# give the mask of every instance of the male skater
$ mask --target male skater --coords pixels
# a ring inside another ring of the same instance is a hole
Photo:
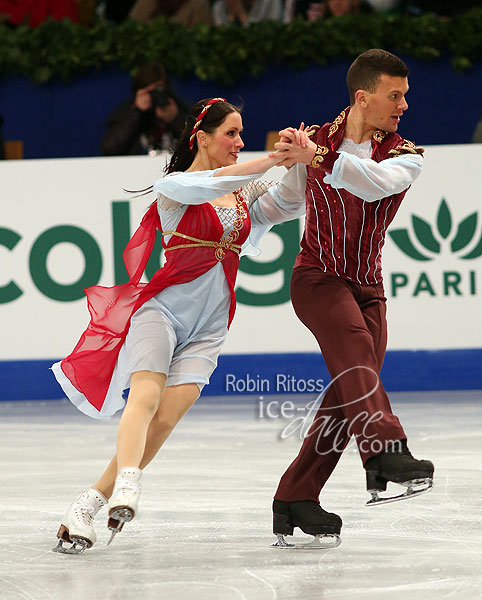
[[[324,398],[298,455],[281,478],[273,503],[274,533],[278,535],[278,545],[286,545],[282,536],[292,534],[296,525],[309,534],[338,536],[342,522],[338,515],[324,511],[318,503],[319,494],[335,467],[351,436],[355,437],[366,473],[368,490],[372,493],[372,503],[383,501],[377,493],[386,489],[388,480],[408,486],[403,498],[431,489],[434,466],[430,461],[414,459],[407,448],[406,435],[398,419],[392,412],[388,398],[379,378],[387,343],[386,304],[381,273],[381,253],[386,231],[409,187],[422,172],[423,150],[396,134],[400,118],[408,107],[405,96],[408,91],[408,68],[399,58],[384,50],[372,49],[361,54],[350,66],[347,76],[350,104],[332,123],[309,127],[304,134],[289,127],[281,132],[281,140],[275,148],[286,151],[287,163],[297,163],[301,192],[306,195],[306,225],[291,281],[291,298],[296,314],[316,338],[333,381]]]

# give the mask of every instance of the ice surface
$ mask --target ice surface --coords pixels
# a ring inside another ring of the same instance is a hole
[[[107,549],[106,509],[96,517],[97,544],[81,556],[66,556],[51,552],[62,513],[75,496],[95,480],[114,451],[117,420],[105,424],[80,415],[67,401],[0,403],[0,500],[3,508],[0,523],[0,600],[194,600],[241,600],[354,599],[358,600],[482,598],[482,392],[433,393],[391,395],[392,404],[409,436],[409,445],[416,458],[430,458],[436,465],[434,490],[416,499],[368,508],[362,466],[356,449],[351,443],[321,496],[322,506],[343,516],[342,546],[329,551],[298,551],[271,549],[271,501],[280,476],[295,456],[301,443],[297,434],[280,441],[279,435],[291,419],[259,418],[258,398],[211,400],[203,398],[182,421],[152,465],[145,470],[139,516],[127,525]]]

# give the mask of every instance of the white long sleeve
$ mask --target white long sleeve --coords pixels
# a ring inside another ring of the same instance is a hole
[[[251,181],[260,177],[263,174],[255,174],[239,176],[227,176],[213,177],[215,171],[211,170],[207,171],[191,172],[181,172],[170,175],[157,180],[154,184],[153,189],[154,193],[159,194],[172,200],[180,204],[189,204],[193,205],[200,204],[211,201],[225,194],[233,192],[247,184]]]
[[[303,177],[303,172],[294,166],[284,175],[278,185],[275,185],[269,188],[266,193],[259,197],[250,210],[251,219],[253,224],[259,224],[264,225],[281,223],[301,216],[305,214],[305,199],[306,169]]]
[[[276,224],[291,220],[304,215],[305,211],[305,198],[304,193],[306,181],[306,168],[304,172],[304,183],[303,180],[303,172],[295,165],[285,174],[279,183],[272,186],[251,205],[249,211],[251,222],[251,229],[249,237],[243,245],[241,255],[256,256],[260,254],[259,243],[261,238]]]
[[[332,173],[325,176],[323,181],[336,189],[344,189],[369,202],[375,201],[403,191],[413,183],[422,172],[423,158],[417,154],[405,154],[398,157],[386,159],[378,163],[371,159],[363,159],[341,150],[339,158],[335,161]]]

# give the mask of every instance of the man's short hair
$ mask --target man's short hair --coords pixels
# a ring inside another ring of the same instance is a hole
[[[370,49],[359,55],[351,65],[347,74],[347,85],[350,96],[350,102],[352,106],[355,102],[355,94],[357,90],[365,90],[373,94],[377,86],[380,76],[384,74],[393,77],[407,77],[409,73],[409,68],[402,60],[393,54],[382,49]]]

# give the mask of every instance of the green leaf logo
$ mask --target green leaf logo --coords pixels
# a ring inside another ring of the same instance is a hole
[[[455,236],[451,243],[451,248],[452,252],[456,252],[461,250],[468,244],[475,234],[475,232],[477,225],[477,213],[474,212],[462,221],[459,225]]]
[[[432,260],[441,253],[443,247],[449,248],[451,252],[458,255],[460,259],[469,260],[482,256],[482,233],[480,239],[473,249],[466,254],[462,253],[473,240],[477,230],[478,216],[476,212],[472,213],[461,221],[455,229],[450,210],[445,198],[442,198],[436,217],[436,230],[434,231],[431,224],[416,215],[412,215],[412,225],[411,232],[407,229],[397,229],[388,232],[390,236],[400,250],[412,259],[420,261],[428,261]],[[423,252],[417,248],[412,239],[417,241]]]
[[[438,230],[441,236],[445,239],[448,237],[452,228],[452,220],[448,206],[445,200],[446,199],[442,199],[439,209],[437,217],[437,222]]]

